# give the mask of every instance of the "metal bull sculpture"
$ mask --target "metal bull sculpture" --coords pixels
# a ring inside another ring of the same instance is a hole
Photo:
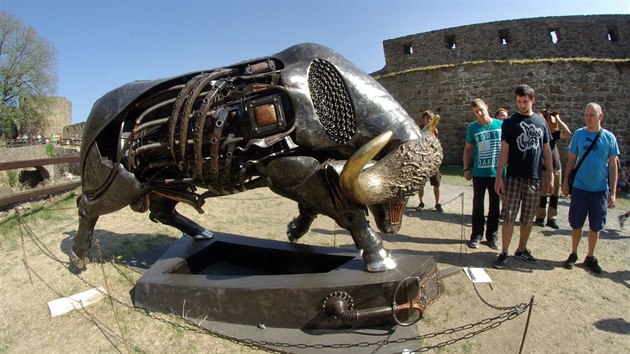
[[[85,124],[81,150],[82,194],[78,199],[79,227],[72,246],[71,259],[76,266],[84,269],[98,216],[116,211],[128,205],[136,212],[150,211],[150,220],[172,226],[195,238],[211,237],[212,233],[177,212],[174,207],[181,201],[200,211],[207,198],[231,194],[259,187],[268,187],[273,191],[298,203],[299,215],[288,224],[287,236],[293,243],[306,233],[317,214],[327,215],[349,231],[365,262],[367,271],[377,272],[395,268],[396,262],[383,247],[380,237],[370,226],[367,217],[368,207],[382,233],[394,233],[399,230],[406,201],[438,167],[442,158],[441,147],[433,135],[419,129],[401,106],[373,79],[331,49],[313,44],[301,44],[289,48],[275,55],[220,68],[154,81],[135,81],[109,92],[96,102]]]

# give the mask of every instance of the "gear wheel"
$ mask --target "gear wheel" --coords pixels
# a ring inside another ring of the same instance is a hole
[[[336,291],[331,293],[326,296],[322,303],[322,309],[327,313],[333,316],[337,317],[337,315],[339,310],[343,311],[354,310],[354,302],[352,296],[346,292],[340,291]]]

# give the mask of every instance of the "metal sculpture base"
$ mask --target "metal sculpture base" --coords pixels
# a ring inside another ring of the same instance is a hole
[[[399,265],[396,270],[378,273],[369,273],[364,270],[364,262],[355,250],[303,245],[220,233],[216,233],[213,239],[196,241],[189,237],[179,239],[146,271],[136,284],[134,304],[138,307],[161,312],[181,314],[194,321],[204,320],[215,328],[217,323],[225,323],[253,328],[274,328],[312,330],[319,330],[380,327],[395,328],[392,316],[343,321],[323,311],[323,300],[333,292],[344,292],[351,296],[354,309],[358,310],[392,306],[392,295],[402,280],[408,277],[426,278],[428,274],[436,271],[436,264],[432,257],[413,254],[395,256]],[[443,284],[439,284],[439,293],[443,292]]]

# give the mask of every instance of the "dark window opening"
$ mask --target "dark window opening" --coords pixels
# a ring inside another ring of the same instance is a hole
[[[412,54],[414,53],[414,49],[412,45],[403,45],[403,53],[406,54]]]
[[[558,41],[559,40],[558,31],[557,29],[550,29],[549,32],[551,38],[551,42],[554,44],[556,44]]]
[[[507,45],[510,41],[509,34],[509,30],[499,30],[499,43],[502,45]]]
[[[453,35],[450,35],[446,36],[447,47],[450,49],[456,49],[457,47],[456,41],[455,40],[455,36]]]
[[[618,41],[618,32],[616,27],[614,26],[609,26],[608,28],[608,32],[607,37],[609,42],[614,42]]]

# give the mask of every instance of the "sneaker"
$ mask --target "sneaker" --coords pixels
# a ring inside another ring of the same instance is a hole
[[[516,250],[514,256],[519,259],[526,262],[534,264],[535,264],[539,261],[534,257],[532,256],[530,251],[528,249],[524,249],[526,250],[520,251]]]
[[[563,262],[563,264],[564,268],[568,269],[572,269],[577,261],[578,258],[576,253],[571,253],[567,259],[567,260]]]
[[[498,257],[496,261],[493,263],[493,267],[499,269],[503,269],[507,262],[508,256],[509,255],[505,252],[502,252]]]
[[[478,248],[480,244],[480,240],[478,239],[471,239],[473,240],[469,240],[468,243],[467,242],[469,248],[474,248],[474,249]]]
[[[544,219],[545,218],[536,218],[534,222],[535,225],[540,227],[544,227],[545,226]]]
[[[620,228],[623,228],[625,222],[628,217],[628,216],[624,214],[619,216],[619,220]]]
[[[599,266],[597,258],[587,256],[584,261],[584,265],[594,273],[597,274],[601,274],[603,269]]]
[[[440,205],[439,203],[435,205],[435,207],[436,211],[442,213],[443,211],[443,207],[442,209],[441,203]]]
[[[498,250],[499,248],[499,247],[496,241],[490,241],[489,240],[488,245],[491,249]]]
[[[547,221],[546,226],[551,228],[554,229],[558,230],[559,228],[558,224],[557,224],[556,220],[551,219]]]
[[[419,202],[421,203],[417,206],[419,207],[414,208],[418,211],[419,211],[423,210],[425,206],[423,202]]]

